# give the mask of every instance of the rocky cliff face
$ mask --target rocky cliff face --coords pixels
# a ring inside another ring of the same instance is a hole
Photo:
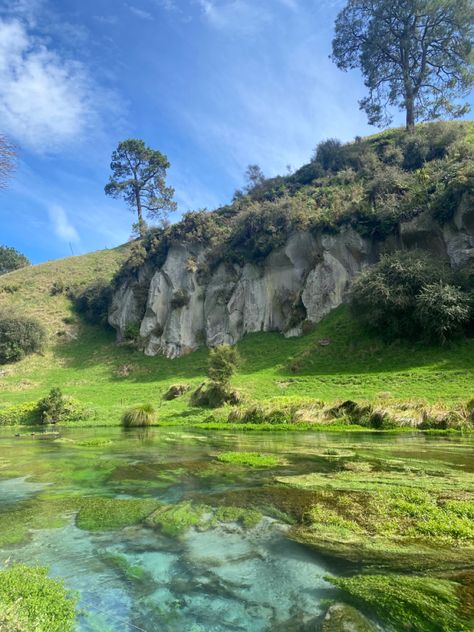
[[[364,238],[351,228],[342,228],[339,233],[314,235],[304,232],[291,235],[283,248],[273,251],[262,264],[247,263],[241,266],[222,263],[210,272],[205,272],[207,252],[203,245],[177,244],[171,247],[163,266],[156,270],[143,267],[136,279],[125,282],[115,293],[108,321],[117,331],[119,340],[123,339],[130,324],[138,326],[146,355],[163,354],[172,358],[191,352],[202,345],[213,346],[224,343],[234,344],[248,333],[263,331],[278,331],[289,337],[302,334],[304,325],[317,323],[333,309],[344,302],[353,279],[364,267],[376,261],[381,250],[391,250],[402,247],[427,249],[444,258],[448,258],[454,267],[474,259],[474,209],[461,207],[452,222],[442,227],[423,215],[400,226],[399,234],[391,237],[383,243]]]

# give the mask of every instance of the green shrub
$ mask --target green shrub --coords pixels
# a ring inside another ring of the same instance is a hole
[[[0,426],[34,425],[40,423],[41,423],[41,416],[36,402],[31,402],[8,407],[0,410]]]
[[[156,420],[156,412],[154,408],[151,404],[142,404],[129,409],[122,415],[122,423],[124,426],[129,428],[134,427],[143,427],[151,425]]]
[[[240,361],[239,355],[237,349],[229,345],[222,344],[210,350],[208,364],[208,376],[215,383],[223,385],[228,385],[238,366]]]
[[[110,283],[106,281],[99,280],[94,283],[84,288],[69,292],[69,295],[73,302],[75,310],[88,322],[104,326],[108,324],[108,312],[113,294],[113,289]]]
[[[40,567],[29,567],[19,563],[0,571],[0,613],[4,612],[8,613],[7,623],[2,622],[0,614],[0,628],[6,632],[72,632],[75,628],[75,610],[77,599],[71,592],[66,590],[62,581],[50,579],[47,575],[47,569]]]
[[[451,285],[440,282],[425,285],[417,297],[415,311],[416,318],[423,328],[427,338],[443,342],[455,334],[461,332],[464,326],[469,320],[471,316],[471,307],[469,297],[459,289]]]
[[[124,333],[124,339],[127,341],[131,342],[135,342],[139,339],[140,335],[140,328],[139,324],[135,323],[129,323],[126,327]]]
[[[394,254],[384,256],[379,263],[363,271],[353,284],[351,305],[354,315],[367,327],[381,333],[388,338],[433,338],[444,339],[452,335],[468,322],[470,315],[469,301],[467,295],[449,284],[452,274],[447,265],[434,259],[426,253],[399,251]]]
[[[28,355],[39,352],[43,349],[46,339],[46,331],[39,321],[33,318],[16,314],[12,312],[0,312],[0,363],[6,363],[18,361]]]
[[[46,424],[51,424],[69,422],[74,422],[86,419],[90,415],[81,404],[72,398],[66,397],[63,395],[60,388],[56,387],[51,389],[48,395],[40,400],[36,406],[40,421]]]
[[[25,267],[30,266],[31,264],[27,257],[12,247],[4,246],[0,246],[0,275]]]

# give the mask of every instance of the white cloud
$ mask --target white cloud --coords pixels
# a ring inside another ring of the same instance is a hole
[[[19,143],[37,151],[46,151],[78,139],[98,122],[92,99],[94,87],[90,78],[82,64],[76,61],[64,59],[47,47],[45,42],[31,35],[24,23],[18,19],[0,20],[0,118],[2,130],[16,139]]]
[[[56,204],[49,207],[48,210],[49,215],[55,234],[62,240],[66,242],[77,242],[80,240],[79,235],[76,229],[70,221],[64,208]]]
[[[131,13],[132,13],[137,17],[144,20],[152,21],[153,17],[151,13],[138,7],[134,5],[127,5],[127,6]]]

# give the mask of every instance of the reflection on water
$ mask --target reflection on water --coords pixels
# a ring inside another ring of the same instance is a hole
[[[257,527],[247,529],[235,523],[216,524],[209,528],[190,528],[180,537],[168,537],[158,529],[140,524],[113,531],[86,531],[75,527],[74,513],[65,511],[65,522],[55,528],[33,529],[20,543],[0,549],[0,562],[8,558],[26,563],[48,565],[52,575],[64,578],[67,586],[80,592],[79,631],[212,631],[239,630],[249,632],[313,629],[322,608],[321,602],[335,592],[324,580],[324,574],[344,571],[343,567],[286,538],[287,525],[265,515]],[[152,498],[166,504],[190,500],[213,505],[212,496],[252,488],[264,490],[274,486],[274,475],[298,474],[327,469],[327,460],[320,460],[321,451],[333,448],[389,453],[395,458],[412,457],[447,463],[463,468],[472,467],[468,443],[463,444],[460,439],[358,434],[330,435],[303,433],[208,433],[158,430],[127,432],[101,429],[63,432],[60,441],[41,441],[29,436],[14,438],[8,433],[0,434],[0,515],[16,518],[12,508],[24,507],[35,511],[35,502],[43,504],[78,495],[129,498]],[[214,457],[226,449],[279,455],[283,464],[270,468],[250,468],[221,464]]]

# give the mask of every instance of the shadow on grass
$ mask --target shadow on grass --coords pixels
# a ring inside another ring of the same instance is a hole
[[[312,332],[300,338],[285,339],[282,334],[275,332],[249,334],[237,345],[243,362],[237,374],[244,376],[270,371],[281,377],[298,377],[346,375],[364,375],[411,371],[429,367],[433,373],[458,371],[464,373],[474,372],[474,339],[462,339],[443,346],[429,346],[404,342],[387,343],[368,334],[350,317],[346,307],[341,307],[333,312],[314,328]],[[162,356],[148,357],[142,353],[116,344],[114,332],[89,325],[83,325],[78,339],[67,344],[58,344],[55,351],[66,367],[81,369],[102,365],[109,373],[111,381],[130,383],[144,383],[158,381],[204,379],[206,374],[208,351],[203,348],[181,358],[171,360]],[[122,377],[118,374],[120,367],[132,367],[129,376]],[[321,340],[329,341],[326,347],[320,344]]]

